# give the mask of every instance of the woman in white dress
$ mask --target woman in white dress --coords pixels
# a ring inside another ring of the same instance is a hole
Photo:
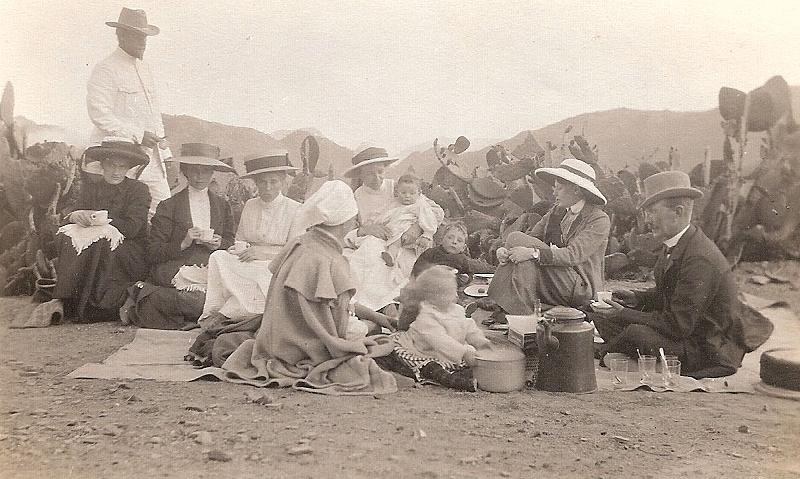
[[[241,177],[253,179],[259,192],[259,197],[248,200],[244,207],[235,237],[236,243],[229,249],[214,252],[209,258],[208,287],[203,312],[198,322],[201,326],[241,320],[263,315],[266,295],[272,275],[267,267],[270,260],[278,254],[289,239],[297,235],[292,227],[301,204],[284,196],[282,191],[286,186],[288,176],[293,175],[296,168],[291,165],[288,159],[288,153],[282,151],[268,154],[251,156],[244,161],[246,173]]]
[[[353,166],[344,172],[344,176],[355,179],[359,184],[354,194],[359,210],[357,218],[359,227],[346,235],[346,245],[351,249],[346,254],[350,263],[351,273],[357,284],[357,291],[354,297],[354,302],[371,310],[378,311],[393,302],[408,279],[408,274],[398,275],[398,266],[389,267],[381,257],[381,253],[385,248],[385,244],[391,233],[387,227],[380,223],[380,218],[393,206],[395,180],[384,178],[386,167],[398,159],[389,157],[384,148],[370,147],[356,154],[352,160]],[[409,257],[398,257],[399,270],[409,273],[417,257],[414,251],[403,248],[403,254]],[[413,243],[422,233],[422,229],[415,223],[404,235],[407,243]],[[433,209],[437,225],[444,219],[444,213],[440,206],[428,198],[424,198]]]

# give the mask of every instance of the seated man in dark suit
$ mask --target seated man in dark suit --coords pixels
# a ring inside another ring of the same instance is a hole
[[[740,367],[745,351],[740,337],[741,326],[737,311],[737,288],[734,276],[726,259],[714,243],[699,229],[691,224],[694,200],[702,196],[702,192],[691,187],[688,175],[679,171],[668,171],[649,176],[644,182],[645,199],[641,205],[656,237],[664,242],[664,248],[655,266],[656,287],[647,291],[616,290],[608,303],[612,307],[605,309],[596,308],[592,318],[606,344],[602,352],[620,352],[636,358],[638,348],[641,354],[658,355],[658,347],[663,347],[667,355],[677,355],[681,362],[682,374],[697,377],[720,377],[733,374]]]
[[[191,266],[206,266],[213,251],[233,246],[235,227],[230,206],[226,200],[210,192],[208,186],[215,171],[234,172],[233,168],[218,160],[219,147],[201,143],[182,144],[181,156],[176,158],[180,163],[180,168],[188,183],[185,188],[170,198],[161,202],[151,220],[147,251],[147,260],[151,266],[150,282],[141,282],[129,289],[128,307],[134,307],[134,314],[120,314],[126,319],[141,327],[160,329],[177,329],[188,323],[195,322],[202,312],[205,296],[204,292],[206,271]]]

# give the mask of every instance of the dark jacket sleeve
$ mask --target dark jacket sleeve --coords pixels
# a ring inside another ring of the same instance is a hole
[[[693,335],[704,314],[709,308],[709,302],[715,297],[719,283],[719,272],[712,262],[701,256],[694,256],[682,261],[674,292],[671,296],[671,301],[657,315],[672,337],[680,339],[687,338]]]
[[[222,237],[220,249],[226,249],[233,245],[235,239],[236,227],[230,204],[224,199],[215,195],[214,194],[213,199],[218,205],[218,207],[222,224],[222,229],[218,234]]]
[[[139,181],[126,179],[125,181],[130,181],[124,194],[126,204],[121,217],[113,218],[111,224],[121,232],[125,238],[133,238],[140,236],[147,224],[147,217],[150,205],[151,197],[147,186]]]
[[[162,201],[158,206],[154,215],[151,219],[151,226],[148,239],[148,251],[147,260],[152,264],[160,264],[179,257],[182,251],[180,246],[185,236],[186,232],[181,235],[174,230],[175,224],[175,205],[178,203],[174,201]]]
[[[640,311],[651,311],[664,309],[661,299],[661,295],[657,293],[656,288],[648,288],[650,289],[635,292],[635,295],[638,301]]]

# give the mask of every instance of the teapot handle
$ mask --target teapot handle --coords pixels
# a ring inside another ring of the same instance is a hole
[[[542,333],[537,332],[536,339],[537,345],[540,352],[547,354],[557,351],[559,349],[560,343],[559,339],[552,335],[552,320],[541,319],[538,325],[543,329]]]

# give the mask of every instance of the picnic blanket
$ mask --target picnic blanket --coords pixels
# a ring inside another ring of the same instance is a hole
[[[748,293],[741,293],[742,299],[745,304],[767,317],[774,325],[775,329],[769,340],[757,350],[744,356],[742,367],[734,375],[721,378],[707,378],[699,380],[682,376],[675,388],[668,388],[663,385],[663,378],[661,374],[657,374],[644,384],[639,381],[637,373],[629,373],[627,386],[614,388],[611,372],[604,368],[597,368],[598,391],[609,391],[651,390],[656,392],[673,391],[685,392],[694,391],[733,393],[757,393],[755,387],[760,381],[760,356],[763,351],[780,347],[795,347],[800,336],[800,325],[795,314],[789,309],[785,301],[762,298]]]
[[[201,378],[220,378],[225,373],[221,369],[212,367],[197,369],[183,359],[199,332],[198,330],[185,331],[138,329],[132,342],[124,346],[100,363],[88,363],[71,372],[67,377],[72,378],[117,379],[147,379],[159,381],[191,381]]]
[[[210,367],[197,369],[182,359],[199,332],[140,329],[132,342],[124,346],[101,363],[87,363],[69,374],[69,378],[123,379],[147,379],[159,381],[193,381],[201,378],[230,380],[223,369]],[[635,390],[670,391],[688,392],[693,391],[740,393],[756,393],[754,386],[760,382],[759,371],[759,359],[762,351],[780,347],[795,346],[800,336],[800,323],[793,312],[785,307],[785,303],[768,300],[744,293],[745,300],[769,318],[775,324],[775,331],[770,339],[758,350],[745,356],[742,368],[731,377],[698,380],[681,376],[678,388],[670,389],[664,387],[659,373],[647,384],[640,384],[634,373],[630,373],[629,382],[624,388],[615,389],[610,371],[604,368],[596,368],[598,391],[602,392]],[[491,331],[487,334],[498,336],[497,332]]]

